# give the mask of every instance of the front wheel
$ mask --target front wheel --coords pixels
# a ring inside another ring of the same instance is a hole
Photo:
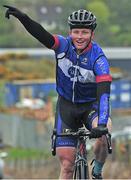
[[[82,161],[78,163],[77,163],[74,170],[74,175],[73,179],[89,179],[89,176],[88,165],[84,163],[86,162]]]

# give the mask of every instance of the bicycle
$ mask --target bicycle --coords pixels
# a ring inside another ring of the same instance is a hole
[[[77,140],[76,155],[74,168],[73,179],[89,179],[89,173],[87,157],[87,152],[88,154],[86,147],[86,142],[89,137],[89,139],[91,138],[90,135],[91,133],[89,131],[82,127],[83,128],[79,128],[77,132],[71,132],[70,129],[67,129],[66,132],[65,132],[58,134],[57,133],[56,129],[53,130],[52,139],[52,155],[55,156],[56,154],[56,141],[57,137],[73,137],[77,138],[78,142]],[[107,136],[106,137],[108,146],[108,153],[112,153],[111,140],[111,135],[109,133],[105,135]]]

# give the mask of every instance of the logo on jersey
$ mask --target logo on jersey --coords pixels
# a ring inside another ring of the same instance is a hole
[[[85,69],[82,67],[76,66],[78,65],[73,65],[73,63],[68,59],[66,58],[62,58],[64,59],[59,59],[58,64],[59,68],[61,69],[65,76],[70,78],[70,81],[76,82],[78,81],[82,83],[95,82],[95,76],[92,70],[89,70]],[[85,61],[84,59],[85,63],[87,61],[87,57]]]
[[[93,110],[89,113],[88,118],[89,118],[93,117],[91,116],[97,111]]]
[[[83,64],[87,64],[88,60],[88,58],[83,58],[81,62]]]
[[[81,75],[79,68],[74,66],[73,66],[68,69],[68,73],[70,77],[70,80],[73,81],[77,82],[78,81],[82,83],[85,83],[86,81],[84,77],[83,75],[82,77],[82,73]]]
[[[100,70],[101,70],[103,74],[107,73],[107,67],[104,65],[105,63],[102,58],[99,58],[97,61],[97,63],[100,68]]]
[[[109,116],[109,110],[108,112],[109,108],[109,95],[107,94],[103,94],[101,97],[101,105],[103,108],[103,110],[100,115],[101,122],[107,122],[108,114]]]
[[[79,69],[77,67],[73,66],[68,69],[68,73],[72,79],[75,75],[76,76],[79,77],[77,76],[82,76],[80,73]]]

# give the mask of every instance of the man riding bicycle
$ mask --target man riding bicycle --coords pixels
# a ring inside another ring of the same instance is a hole
[[[110,86],[112,80],[109,69],[109,65],[106,57],[101,48],[97,43],[93,41],[94,31],[97,25],[96,21],[96,17],[89,11],[81,9],[72,13],[68,18],[68,23],[70,28],[68,37],[64,37],[60,35],[53,35],[45,30],[40,24],[34,21],[24,13],[13,7],[5,6],[7,8],[6,15],[7,19],[12,15],[16,17],[23,24],[27,31],[44,45],[48,48],[55,51],[56,59],[56,82],[58,95],[58,99],[56,109],[55,123],[55,127],[60,134],[64,129],[71,129],[76,132],[83,124],[91,131],[92,137],[97,138],[94,148],[95,159],[94,162],[94,166],[92,170],[92,179],[102,179],[102,169],[105,162],[108,153],[106,140],[105,135],[109,131],[111,131],[111,120],[109,117],[109,108]],[[65,179],[72,179],[76,148],[76,139],[72,138],[65,138],[59,137],[57,140],[57,147],[56,152],[59,158],[61,167],[60,178]]]

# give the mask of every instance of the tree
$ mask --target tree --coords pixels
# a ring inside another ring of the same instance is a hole
[[[110,14],[110,10],[104,1],[100,0],[96,0],[98,1],[93,1],[89,3],[87,3],[87,7],[86,5],[87,9],[88,9],[94,13],[97,17],[97,18],[100,23],[107,24],[109,22]]]

